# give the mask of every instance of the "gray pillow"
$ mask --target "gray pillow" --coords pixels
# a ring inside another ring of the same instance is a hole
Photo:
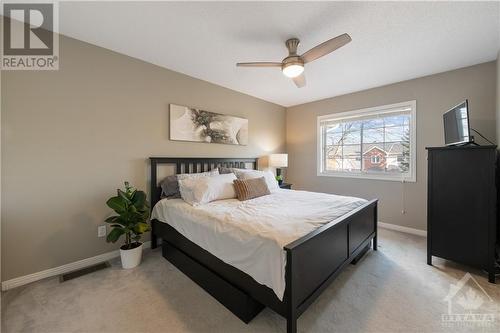
[[[160,185],[162,189],[161,198],[167,198],[172,199],[177,198],[181,198],[177,176],[178,175],[170,175],[172,176],[168,176],[160,182]]]
[[[223,167],[225,166],[220,166],[219,168],[218,166],[219,174],[228,174],[233,173],[233,168]]]
[[[218,166],[219,174],[225,174],[234,173],[236,176],[238,171],[239,172],[251,171],[251,169],[234,168],[230,168],[222,166],[220,166],[219,168]]]

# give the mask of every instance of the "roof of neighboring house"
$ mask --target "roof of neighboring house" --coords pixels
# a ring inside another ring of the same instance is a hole
[[[363,153],[363,155],[368,154],[370,151],[375,150],[375,149],[380,151],[386,155],[387,155],[387,152],[383,149],[377,146],[374,146],[370,148]]]

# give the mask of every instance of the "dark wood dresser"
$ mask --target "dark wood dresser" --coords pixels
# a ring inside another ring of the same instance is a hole
[[[498,237],[497,196],[497,146],[455,146],[450,147],[428,147],[428,213],[427,263],[432,266],[432,255],[487,270],[489,282],[495,283],[496,244]]]

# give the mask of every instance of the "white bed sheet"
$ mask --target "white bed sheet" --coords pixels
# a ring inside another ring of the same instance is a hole
[[[279,189],[274,191],[269,195],[242,202],[235,199],[222,200],[195,207],[188,204],[181,199],[160,200],[153,209],[152,218],[169,224],[185,237],[225,262],[248,274],[258,282],[271,288],[282,301],[285,288],[285,275],[286,255],[283,247],[329,222],[349,212],[368,201],[358,198],[311,192]]]

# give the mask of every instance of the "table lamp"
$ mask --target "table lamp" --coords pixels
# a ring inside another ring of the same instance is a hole
[[[276,169],[276,176],[279,184],[281,185],[283,181],[283,179],[281,175],[281,168],[287,167],[288,165],[288,154],[273,154],[269,155],[269,166],[271,167],[275,167]]]

